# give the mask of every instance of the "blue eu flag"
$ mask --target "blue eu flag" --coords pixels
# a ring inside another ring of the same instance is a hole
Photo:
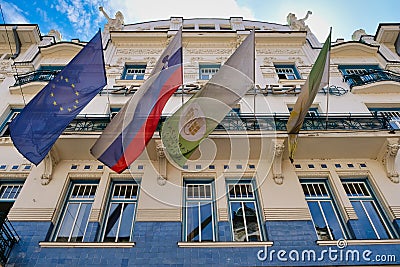
[[[15,119],[10,123],[10,135],[14,145],[23,156],[36,165],[40,163],[48,153],[58,138],[65,129],[76,116],[99,92],[106,84],[106,80],[101,35],[100,30],[57,76],[51,81],[32,99]]]

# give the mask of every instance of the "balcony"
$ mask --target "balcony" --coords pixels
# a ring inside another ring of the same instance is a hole
[[[360,86],[364,85],[383,81],[387,81],[396,82],[400,83],[400,74],[397,73],[392,71],[386,70],[373,70],[369,71],[364,72],[366,73],[360,74],[354,74],[344,75],[344,81],[348,83],[351,89],[356,86]]]
[[[361,131],[376,130],[391,131],[395,129],[391,123],[391,118],[382,113],[364,113],[360,114],[348,113],[331,113],[326,116],[326,114],[310,115],[306,116],[303,125],[302,130],[307,131]],[[222,122],[217,127],[214,131],[286,131],[286,124],[290,114],[261,114],[254,116],[254,114],[242,114],[238,116],[226,116]],[[75,118],[68,126],[65,130],[63,134],[89,134],[102,132],[106,127],[110,121],[110,117],[104,114],[86,114]],[[163,123],[169,116],[161,116],[157,130],[160,131]],[[5,131],[2,136],[9,136],[9,131]]]
[[[60,71],[61,70],[39,70],[31,72],[20,75],[14,75],[16,81],[14,85],[12,86],[20,86],[29,83],[37,81],[40,82],[47,82],[52,80]]]
[[[6,214],[4,213],[0,213],[0,262],[1,266],[5,265],[7,261],[11,251],[14,245],[19,241],[19,237],[12,225],[8,220]]]

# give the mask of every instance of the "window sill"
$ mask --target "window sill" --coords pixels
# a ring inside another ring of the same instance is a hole
[[[130,248],[135,246],[135,242],[120,243],[114,242],[39,242],[39,246],[42,247],[46,247],[51,248],[58,247],[87,248],[93,247],[96,248]]]
[[[379,240],[345,240],[345,242],[346,246],[353,245],[362,245],[381,244],[400,244],[400,239],[381,239]],[[318,240],[317,243],[318,245],[323,246],[337,246],[338,242],[338,240],[332,240],[326,241]]]
[[[238,242],[232,241],[230,242],[178,242],[178,247],[186,248],[197,247],[217,247],[215,248],[224,247],[258,247],[267,246],[269,247],[273,245],[273,241],[253,242]]]

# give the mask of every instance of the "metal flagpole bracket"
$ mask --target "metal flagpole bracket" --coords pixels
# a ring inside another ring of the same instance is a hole
[[[284,183],[283,182],[284,177],[282,171],[282,158],[285,147],[284,144],[284,139],[275,139],[273,140],[274,146],[274,157],[272,169],[273,174],[273,178],[276,184],[280,185]]]
[[[156,144],[156,150],[158,158],[159,164],[159,168],[158,173],[157,182],[160,186],[164,186],[166,184],[167,178],[167,161],[165,153],[165,147],[162,142],[161,140],[155,140]]]

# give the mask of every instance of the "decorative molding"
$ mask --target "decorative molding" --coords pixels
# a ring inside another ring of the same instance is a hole
[[[0,145],[5,144],[12,144],[12,141],[10,137],[0,137]]]
[[[330,174],[329,171],[312,171],[314,170],[307,171],[301,170],[303,171],[297,171],[296,169],[296,173],[299,178],[316,177],[325,178],[329,177]]]
[[[383,166],[384,167],[388,178],[394,183],[399,183],[399,173],[396,171],[395,166],[395,160],[399,150],[400,145],[399,144],[399,138],[387,138],[381,150],[381,152],[377,159],[381,162],[382,162]]]
[[[227,221],[229,220],[228,209],[226,208],[219,208],[218,211],[218,221]]]
[[[12,208],[7,216],[10,221],[51,221],[55,210],[54,208]]]
[[[370,172],[369,171],[361,170],[347,171],[343,171],[336,169],[335,171],[339,176],[344,177],[342,176],[351,177],[361,177],[370,176]]]
[[[186,51],[190,56],[190,54],[203,55],[214,55],[212,56],[219,55],[228,55],[232,54],[232,49],[228,48],[187,48]]]
[[[209,172],[206,170],[199,172],[198,171],[200,170],[196,170],[193,172],[184,172],[182,173],[182,177],[187,178],[201,178],[214,179],[216,176],[216,172],[214,171],[209,171]],[[186,171],[188,171],[187,169]]]
[[[214,248],[212,247],[218,248],[225,247],[229,248],[234,247],[241,247],[239,248],[246,247],[268,247],[273,246],[273,241],[255,242],[240,242],[233,241],[229,242],[178,242],[178,247],[188,248],[193,247],[207,247]]]
[[[170,221],[181,221],[181,210],[182,209],[179,208],[175,209],[138,209],[137,212],[136,217],[136,221],[163,221],[161,222]]]
[[[98,222],[100,221],[101,211],[102,213],[101,209],[96,208],[92,208],[89,219],[90,222]]]
[[[347,215],[350,220],[357,220],[358,218],[354,209],[353,206],[345,206],[344,209]]]
[[[283,184],[284,174],[283,176],[282,167],[282,156],[285,148],[284,143],[284,139],[275,139],[273,140],[274,146],[274,156],[272,172],[273,172],[273,178],[276,184],[280,185]]]
[[[69,174],[69,178],[72,179],[90,178],[91,179],[100,179],[102,174],[101,172],[72,172],[70,173]]]
[[[156,144],[156,151],[158,156],[159,166],[157,181],[158,185],[163,186],[166,184],[167,176],[167,161],[165,151],[165,147],[162,142],[161,140],[155,140]]]
[[[159,55],[162,53],[163,49],[161,48],[141,48],[137,47],[139,48],[117,48],[115,54],[116,56],[120,56],[120,55],[124,56],[131,55],[137,55],[141,56],[146,55]]]
[[[389,208],[395,220],[396,219],[400,219],[400,206],[389,206]]]
[[[135,246],[135,242],[82,242],[75,242],[77,243],[71,242],[39,242],[39,246],[45,248],[57,247],[60,248],[97,248],[95,247],[102,248],[130,248]]]
[[[0,178],[8,178],[13,179],[18,178],[25,179],[27,178],[29,173],[12,172],[0,172]]]
[[[309,211],[308,208],[264,208],[263,210],[264,216],[264,220],[269,221],[278,221],[285,220],[283,221],[298,220],[311,220],[311,216]]]
[[[53,172],[55,167],[58,163],[59,161],[59,157],[57,152],[55,148],[53,147],[46,156],[43,161],[44,165],[44,171],[41,177],[41,184],[44,185],[48,185],[49,183],[52,179]]]

